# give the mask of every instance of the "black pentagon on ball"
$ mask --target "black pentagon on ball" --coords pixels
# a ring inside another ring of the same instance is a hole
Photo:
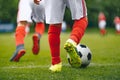
[[[78,56],[79,55],[81,59],[82,55],[82,54],[79,50],[78,52]]]
[[[88,53],[87,57],[89,61],[90,59],[91,61],[91,57],[92,57],[91,53]]]
[[[84,48],[88,47],[82,44],[79,45],[83,48]]]

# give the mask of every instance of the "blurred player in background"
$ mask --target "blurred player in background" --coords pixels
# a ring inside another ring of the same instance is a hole
[[[65,50],[67,51],[71,58],[71,62],[72,64],[77,66],[81,64],[81,60],[79,56],[77,55],[76,46],[79,43],[83,36],[87,26],[88,25],[87,14],[86,4],[84,0],[44,0],[45,2],[45,9],[46,23],[50,24],[49,25],[48,33],[48,37],[50,48],[52,60],[52,64],[49,69],[54,72],[61,71],[62,67],[62,62],[60,56],[60,36],[62,23],[63,19],[66,6],[70,9],[72,17],[72,18],[74,21],[73,28],[71,34],[69,38],[66,42],[64,46]],[[34,1],[38,5],[40,0],[34,0]]]
[[[24,40],[26,33],[25,28],[26,30],[26,26],[28,26],[31,22],[32,24],[32,20],[33,19],[36,23],[35,28],[35,32],[33,36],[33,46],[32,51],[34,55],[35,53],[35,55],[39,53],[39,42],[41,37],[43,33],[45,28],[44,25],[44,6],[41,0],[41,4],[39,5],[34,4],[33,0],[19,0],[18,12],[17,21],[17,25],[16,29],[15,36],[16,49],[13,55],[10,60],[11,61],[13,61],[18,62],[19,60],[25,53],[26,52],[24,46]],[[31,20],[31,16],[33,18]]]
[[[26,35],[28,35],[30,31],[30,24],[27,24],[25,28]]]
[[[116,30],[116,34],[120,34],[120,19],[117,15],[114,19],[115,28]]]
[[[64,20],[62,23],[62,32],[66,32],[67,26],[66,22]]]
[[[100,31],[101,34],[104,35],[106,34],[106,18],[103,12],[100,12],[98,16],[98,24]]]

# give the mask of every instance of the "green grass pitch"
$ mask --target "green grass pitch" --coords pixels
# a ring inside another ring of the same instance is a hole
[[[108,33],[107,35],[103,36],[100,35],[98,31],[87,31],[81,41],[81,43],[85,44],[91,49],[92,53],[92,60],[90,64],[87,68],[81,69],[72,68],[68,63],[67,60],[66,56],[66,52],[63,48],[63,46],[65,42],[69,36],[69,33],[62,33],[61,36],[61,57],[63,65],[62,70],[61,72],[55,73],[50,72],[48,69],[49,68],[51,64],[51,60],[49,47],[48,42],[47,33],[46,33],[42,36],[40,46],[41,46],[40,53],[37,55],[33,55],[32,52],[31,47],[32,49],[32,34],[29,34],[25,39],[25,44],[26,54],[21,58],[20,62],[10,62],[9,60],[13,53],[15,49],[14,34],[11,33],[7,34],[0,34],[0,80],[120,80],[120,35],[116,35],[115,33]]]

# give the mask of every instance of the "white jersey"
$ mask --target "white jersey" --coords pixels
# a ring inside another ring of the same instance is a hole
[[[45,12],[44,8],[43,1],[40,2],[40,5],[38,5],[34,4],[33,0],[20,0],[19,3],[18,9],[17,22],[22,21],[32,22],[31,16],[35,22],[44,22],[44,16]]]
[[[70,9],[72,17],[73,20],[82,18],[83,17],[87,16],[87,13],[86,4],[84,0],[44,0],[45,2],[45,9],[46,23],[51,24],[62,23],[63,19],[66,6]]]

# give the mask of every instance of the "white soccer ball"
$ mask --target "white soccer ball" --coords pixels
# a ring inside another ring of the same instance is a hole
[[[91,50],[88,48],[89,47],[83,44],[78,44],[76,47],[76,49],[78,53],[79,57],[80,56],[82,64],[81,63],[79,67],[84,68],[88,66],[90,64],[92,56],[92,54]],[[70,56],[68,54],[67,57],[69,63],[70,65]]]
[[[92,57],[92,53],[90,49],[88,48],[89,47],[83,44],[78,44],[76,48],[77,48],[78,54],[80,56],[82,63],[81,67],[87,67],[90,63]]]

